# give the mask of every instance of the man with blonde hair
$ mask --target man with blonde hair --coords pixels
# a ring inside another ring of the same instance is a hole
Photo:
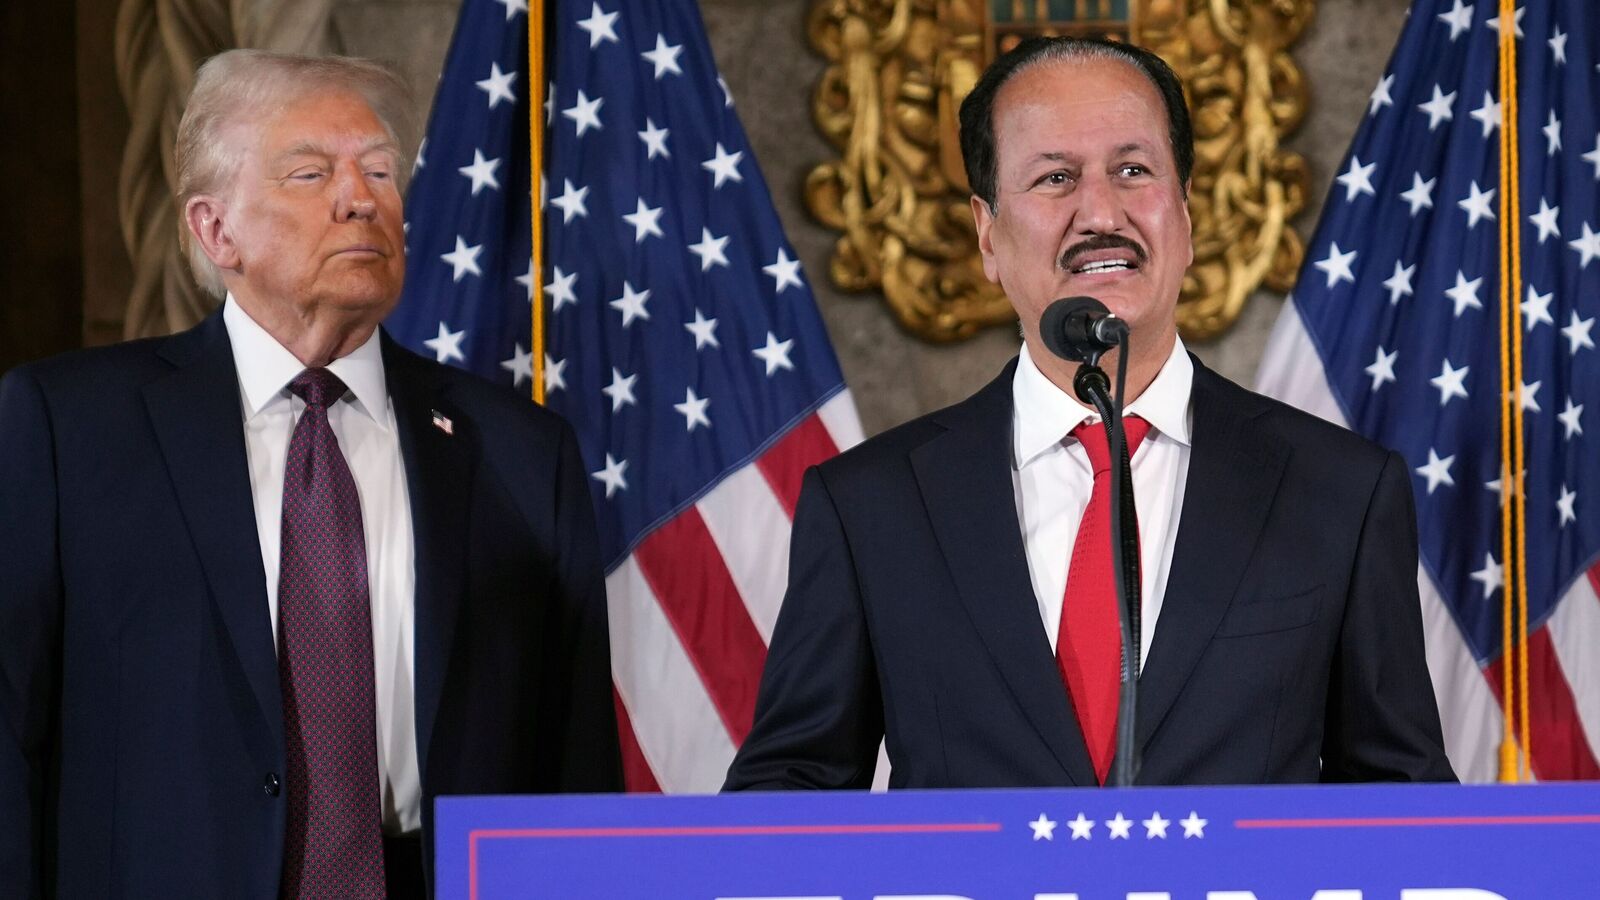
[[[620,784],[603,584],[590,505],[575,440],[565,422],[513,393],[401,350],[378,327],[399,299],[405,266],[402,205],[409,98],[399,77],[373,62],[235,50],[202,66],[177,136],[178,201],[186,249],[199,282],[223,301],[218,312],[185,334],[76,353],[15,369],[0,384],[0,538],[8,560],[0,594],[0,892],[0,896],[395,897],[426,895],[433,797],[443,794],[618,790]]]

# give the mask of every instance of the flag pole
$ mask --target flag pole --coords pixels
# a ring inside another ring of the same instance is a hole
[[[1501,515],[1503,568],[1502,589],[1502,692],[1504,719],[1498,779],[1509,784],[1525,780],[1530,770],[1530,734],[1527,626],[1526,525],[1523,474],[1525,466],[1522,323],[1518,301],[1522,288],[1520,222],[1520,165],[1516,68],[1515,0],[1499,0],[1499,91],[1501,100],[1500,171],[1500,200],[1501,418],[1502,498]]]
[[[1528,637],[1529,615],[1527,569],[1527,546],[1525,474],[1527,469],[1524,394],[1524,339],[1519,300],[1523,293],[1520,188],[1520,140],[1515,13],[1513,0],[1502,0],[1502,21],[1512,26],[1502,29],[1507,50],[1506,100],[1502,105],[1502,114],[1509,154],[1507,231],[1510,239],[1510,285],[1508,296],[1514,324],[1513,365],[1515,384],[1513,445],[1516,470],[1517,502],[1514,508],[1516,536],[1517,564],[1515,569],[1517,597],[1518,691],[1521,762],[1518,781],[1529,781],[1531,773],[1531,730]]]
[[[528,108],[530,124],[530,257],[532,392],[534,402],[542,405],[545,400],[545,333],[542,247],[543,225],[540,204],[542,190],[545,75],[544,67],[544,0],[528,0]]]

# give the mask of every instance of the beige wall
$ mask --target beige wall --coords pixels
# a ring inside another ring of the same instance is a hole
[[[789,235],[805,266],[869,434],[962,398],[988,380],[1017,349],[1015,331],[998,327],[961,344],[934,346],[907,335],[893,321],[876,295],[844,295],[828,285],[826,273],[834,235],[810,219],[803,206],[800,187],[811,167],[834,156],[809,119],[809,99],[824,64],[805,42],[803,22],[813,0],[700,0],[711,41]],[[1289,144],[1308,158],[1312,173],[1311,207],[1294,224],[1308,237],[1323,199],[1398,33],[1406,4],[1398,0],[1320,0],[1314,23],[1295,51],[1312,91],[1311,114]],[[87,15],[105,5],[80,2],[80,91],[83,95],[86,265],[85,332],[90,344],[116,339],[116,305],[126,290],[127,262],[120,252],[113,202],[106,202],[127,124],[119,119],[102,39],[110,17]],[[440,70],[459,0],[338,0],[333,17],[334,43],[345,52],[391,60],[408,73],[424,105]],[[1208,364],[1242,383],[1250,384],[1265,341],[1281,306],[1281,298],[1264,294],[1253,297],[1235,329],[1219,341],[1192,347]]]

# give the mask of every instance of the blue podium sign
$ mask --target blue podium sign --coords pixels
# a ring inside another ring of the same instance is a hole
[[[712,797],[583,796],[442,798],[437,804],[437,896],[465,900],[512,898],[666,898],[688,900],[911,900],[1462,900],[1600,898],[1600,785],[1476,786],[1292,786],[1288,787],[753,794]]]

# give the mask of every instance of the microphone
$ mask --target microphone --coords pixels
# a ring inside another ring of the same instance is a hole
[[[1047,349],[1065,360],[1081,363],[1073,379],[1074,394],[1094,406],[1102,417],[1113,462],[1111,468],[1109,522],[1112,534],[1111,547],[1122,655],[1115,752],[1109,783],[1122,788],[1133,785],[1142,762],[1136,739],[1140,648],[1140,568],[1133,493],[1122,423],[1129,336],[1128,324],[1111,314],[1103,303],[1088,296],[1061,298],[1049,304],[1040,319],[1040,336]],[[1118,359],[1116,396],[1112,397],[1109,380],[1097,363],[1106,351],[1119,346],[1124,348]]]
[[[1126,323],[1112,314],[1104,304],[1091,297],[1079,296],[1056,300],[1047,307],[1040,319],[1040,336],[1047,349],[1066,360],[1094,365],[1105,352],[1121,345],[1129,330]]]

